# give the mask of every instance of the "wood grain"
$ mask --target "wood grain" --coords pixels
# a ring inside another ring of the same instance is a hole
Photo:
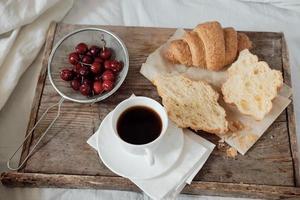
[[[8,173],[2,173],[1,178],[3,183],[8,186],[29,187],[48,187],[71,188],[101,189],[126,190],[140,192],[140,189],[127,179],[120,177],[94,176],[75,175],[43,174],[10,172]],[[183,189],[182,193],[188,194],[201,195],[223,196],[248,197],[268,199],[299,199],[300,193],[300,188],[276,186],[262,185],[246,184],[242,183],[238,184],[214,182],[195,181]]]
[[[60,118],[50,130],[29,160],[21,173],[4,173],[1,178],[3,183],[9,185],[21,186],[48,187],[101,188],[136,190],[135,186],[129,181],[119,177],[112,172],[100,161],[96,152],[85,142],[99,126],[104,117],[121,101],[127,98],[132,94],[147,96],[161,101],[153,85],[139,73],[140,67],[150,53],[162,44],[174,33],[175,29],[142,27],[91,26],[105,29],[116,33],[124,42],[128,48],[130,59],[129,73],[124,83],[114,95],[104,101],[92,105],[82,104],[66,101],[63,104]],[[195,177],[192,185],[185,188],[184,193],[197,194],[248,196],[269,198],[286,197],[293,197],[299,194],[299,189],[295,187],[299,185],[299,173],[293,108],[291,104],[286,111],[282,113],[253,147],[249,150],[245,156],[238,155],[235,159],[226,157],[224,150],[216,148],[202,169]],[[283,34],[267,32],[245,32],[253,42],[254,46],[252,53],[257,54],[259,58],[268,62],[271,67],[283,71],[285,82],[290,85],[290,75],[287,54]],[[40,100],[34,103],[31,122],[28,127],[32,126],[34,121],[50,106],[59,101],[60,97],[50,83],[48,77],[45,78],[45,71],[40,75],[45,79],[38,82],[38,88],[44,88],[37,91],[37,101],[41,96]],[[46,70],[48,57],[52,47],[58,40],[68,33],[76,29],[87,27],[86,25],[80,25],[58,24],[53,35],[53,27],[49,32],[48,39],[44,56],[43,69]],[[22,159],[39,136],[56,115],[56,111],[50,111],[46,119],[42,121],[35,132],[30,146],[25,146]],[[218,143],[219,137],[201,131],[200,135],[216,144]]]
[[[299,156],[297,140],[296,129],[295,120],[294,107],[293,103],[291,103],[286,110],[287,115],[287,127],[289,131],[289,138],[294,167],[295,179],[295,184],[296,186],[300,186],[300,175],[299,160]],[[284,36],[282,39],[282,58],[283,66],[282,64],[283,70],[284,82],[291,87],[292,87],[291,78],[290,65],[289,67],[288,51],[286,42]]]
[[[57,23],[53,22],[52,22],[49,27],[49,28],[46,39],[46,46],[45,44],[43,55],[42,66],[36,89],[35,95],[32,103],[30,116],[29,121],[27,128],[27,130],[25,136],[30,132],[32,128],[35,124],[37,120],[37,115],[40,103],[40,101],[44,86],[44,84],[47,72],[47,68],[46,66],[48,62],[48,58],[51,52],[53,42]],[[21,155],[19,163],[21,164],[24,159],[25,159],[29,152],[30,146],[32,140],[32,136],[29,136],[29,137],[25,142],[23,146]]]
[[[49,173],[99,175],[112,176],[116,175],[106,168],[102,162],[99,162],[96,152],[87,145],[86,141],[95,131],[105,116],[121,101],[127,98],[132,94],[148,96],[157,100],[160,100],[153,85],[139,73],[140,66],[146,59],[149,54],[167,40],[167,39],[174,31],[173,29],[145,28],[141,32],[141,28],[132,27],[128,28],[112,27],[104,27],[107,29],[116,33],[125,43],[128,49],[130,57],[130,67],[128,75],[124,83],[115,95],[102,102],[92,105],[86,105],[75,103],[69,101],[64,103],[59,121],[54,125],[43,141],[38,150],[28,162],[25,171],[32,173]],[[288,135],[286,127],[286,113],[283,113],[283,122],[278,121],[271,127],[260,141],[244,156],[238,156],[237,159],[228,159],[223,151],[215,150],[204,167],[195,178],[196,180],[226,182],[283,185],[289,186],[294,185],[293,168],[293,163],[289,146]],[[258,39],[258,34],[252,33],[248,33],[254,44],[260,48],[259,50],[255,48],[253,50],[259,57],[266,58],[271,57],[268,61],[272,67],[282,65],[280,57],[281,51],[276,51],[271,48],[272,43],[277,48],[281,48],[280,38],[280,34],[264,33],[268,39],[265,41],[266,45],[262,45],[264,39]],[[60,99],[47,77],[45,84],[43,96],[42,97],[38,117],[42,114],[45,109],[56,102]],[[56,111],[50,112],[48,118],[43,121],[35,133],[34,143],[42,131],[47,127],[50,122],[56,115]],[[54,42],[58,41],[63,36],[75,28],[68,25],[67,27],[61,26],[57,26],[57,34],[55,35]],[[204,137],[216,143],[218,139],[213,135],[205,133]],[[74,167],[78,163],[90,163],[81,167]],[[270,138],[276,132],[275,136],[272,141]],[[145,38],[152,38],[151,42]],[[130,32],[131,37],[127,36]],[[43,157],[44,161],[40,162]]]
[[[194,179],[200,181],[228,182],[235,183],[263,184],[266,185],[277,185],[294,186],[294,176],[293,172],[292,159],[288,150],[289,142],[287,135],[286,122],[279,122],[273,124],[258,141],[244,156],[239,154],[235,159],[229,158],[226,156],[226,152],[221,150],[215,149],[207,162]],[[199,134],[206,138],[211,138],[209,134]],[[217,136],[213,142],[216,144],[218,140]]]

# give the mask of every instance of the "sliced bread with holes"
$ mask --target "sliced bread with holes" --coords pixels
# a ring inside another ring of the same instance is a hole
[[[173,121],[181,128],[191,128],[195,130],[201,130],[206,131],[212,133],[222,134],[227,132],[228,128],[228,123],[226,119],[226,115],[225,111],[218,103],[219,94],[207,83],[202,81],[193,81],[181,75],[177,75],[173,76],[159,76],[153,81],[157,88],[159,94],[162,98],[162,102],[165,107],[170,118]]]
[[[267,113],[269,113],[272,107],[272,101],[277,95],[279,89],[283,84],[283,80],[281,72],[277,70],[272,70],[266,62],[262,61],[258,61],[257,56],[250,53],[248,49],[244,49],[246,50],[241,51],[239,55],[238,60],[233,63],[228,70],[228,78],[222,86],[222,91],[224,98],[225,102],[236,105],[239,111],[244,114],[249,115],[253,117],[257,120],[262,120]]]

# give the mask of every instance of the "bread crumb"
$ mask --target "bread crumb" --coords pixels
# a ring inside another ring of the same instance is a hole
[[[225,138],[223,137],[222,136],[218,142],[220,143],[224,143],[225,142]]]
[[[249,133],[245,135],[241,135],[238,139],[238,145],[239,145],[241,149],[248,149],[249,145],[250,147],[252,143],[253,144],[257,141],[258,137],[256,134],[252,133]]]
[[[232,147],[231,147],[227,149],[226,152],[227,157],[235,158],[238,154],[236,149]]]
[[[244,129],[245,127],[243,123],[238,120],[234,121],[230,121],[228,125],[229,130],[234,133],[238,131],[240,131]]]
[[[224,150],[225,146],[226,148],[226,142],[225,144],[224,138],[222,138],[218,141],[217,148],[217,149],[222,150],[220,151]]]

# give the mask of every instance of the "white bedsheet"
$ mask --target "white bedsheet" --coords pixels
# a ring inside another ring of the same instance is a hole
[[[223,26],[233,26],[239,30],[266,31],[281,31],[285,33],[289,47],[293,86],[295,111],[297,116],[298,138],[300,138],[300,71],[300,2],[296,0],[291,0],[287,1],[281,0],[230,0],[226,1],[220,0],[176,0],[166,0],[162,1],[156,0],[142,0],[138,1],[134,0],[80,0],[75,2],[73,7],[63,21],[67,23],[86,24],[102,24],[136,26],[177,27],[191,28],[201,21],[216,20],[220,21]],[[38,74],[41,66],[41,53],[33,65],[25,72],[16,88],[6,104],[0,112],[0,171],[5,170],[7,155],[11,154],[21,140],[27,125],[30,108],[34,92]],[[55,200],[62,199],[105,199],[149,199],[142,194],[130,192],[95,190],[46,189],[36,189],[20,188],[8,189],[0,185],[0,200],[9,199],[28,199],[32,200],[39,199]],[[232,198],[182,196],[177,199],[230,199]]]

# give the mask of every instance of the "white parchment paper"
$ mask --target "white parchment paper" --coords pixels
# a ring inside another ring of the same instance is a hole
[[[291,89],[285,84],[279,93],[279,94],[273,101],[273,109],[267,114],[263,120],[257,121],[250,116],[247,116],[240,113],[235,106],[227,104],[222,100],[222,95],[220,95],[219,102],[225,109],[229,123],[235,122],[243,127],[241,128],[232,128],[228,134],[219,136],[228,144],[236,149],[240,153],[244,155],[255,143],[263,134],[284,110],[288,106],[291,101],[289,98],[291,95]],[[182,29],[177,29],[173,36],[165,43],[148,56],[147,60],[142,66],[140,71],[145,77],[151,81],[153,81],[156,76],[163,74],[182,74],[193,80],[203,80],[209,83],[219,92],[222,84],[226,79],[226,71],[215,72],[193,67],[186,67],[185,65],[173,64],[166,61],[162,56],[165,48],[170,41],[180,38],[184,35],[185,31]]]

